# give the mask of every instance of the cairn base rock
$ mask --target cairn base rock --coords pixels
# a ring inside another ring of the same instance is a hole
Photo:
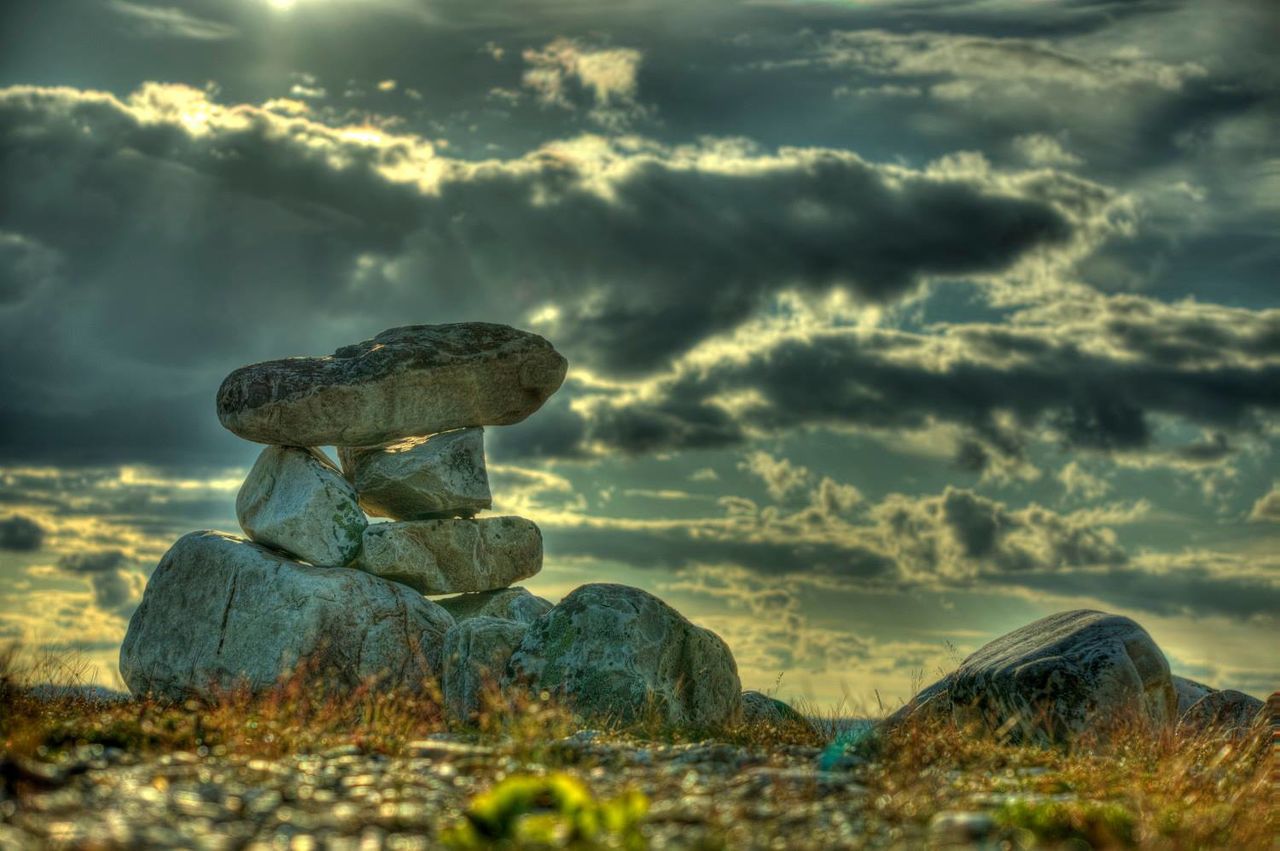
[[[711,631],[696,626],[658,598],[637,588],[602,583],[582,586],[531,625],[507,666],[506,682],[562,695],[580,715],[632,722],[641,718],[650,706],[669,724],[705,729],[718,727],[738,719],[741,709],[741,686],[734,658],[724,641]]]
[[[492,617],[478,616],[456,623],[445,636],[442,658],[443,673],[441,683],[445,708],[450,717],[464,722],[472,719],[482,709],[484,689],[498,687],[510,657],[518,646],[528,628],[527,624]]]
[[[522,623],[531,623],[552,609],[553,604],[521,587],[511,587],[493,591],[472,593],[436,599],[436,603],[447,610],[458,622],[475,617],[492,617]]]
[[[161,559],[129,624],[121,651],[120,672],[132,692],[177,700],[192,696],[207,697],[243,685],[255,692],[266,690],[303,663],[308,674],[335,688],[350,689],[369,678],[378,678],[379,687],[415,690],[440,671],[441,646],[453,619],[446,611],[408,589],[352,569],[302,566],[250,541],[207,530],[184,535]]]

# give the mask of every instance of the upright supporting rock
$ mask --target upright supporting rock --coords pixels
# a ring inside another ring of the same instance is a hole
[[[950,679],[948,693],[953,715],[960,724],[976,722],[1019,739],[1066,742],[1086,733],[1105,734],[1114,724],[1143,723],[1158,726],[1176,721],[1177,698],[1166,659],[1147,632],[1129,618],[1082,609],[1054,614],[996,639],[966,658]]]
[[[458,623],[446,633],[442,658],[443,672],[441,686],[446,710],[451,717],[463,721],[470,721],[482,707],[485,688],[496,688],[500,682],[508,661],[528,629],[528,625],[508,620],[482,616],[468,619]]]
[[[344,566],[354,558],[360,547],[363,533],[368,522],[358,503],[356,492],[327,457],[317,450],[288,446],[270,446],[263,450],[239,492],[236,503],[237,518],[243,530],[255,542],[280,549],[312,564],[328,566]]]
[[[405,584],[423,594],[439,595],[500,589],[539,573],[542,562],[542,537],[538,527],[527,519],[511,516],[477,519],[447,519],[372,524],[365,530],[361,553],[352,566],[381,577]]]
[[[523,623],[531,623],[552,609],[553,604],[521,587],[511,587],[493,591],[462,594],[458,596],[435,599],[436,603],[447,610],[458,622],[475,617],[491,617]]]
[[[651,709],[669,724],[713,729],[738,718],[741,710],[741,688],[735,661],[726,644],[714,633],[694,625],[658,598],[639,589],[613,584],[588,584],[575,590],[543,617],[532,623],[508,665],[506,681],[536,690],[546,689],[563,696],[583,715],[632,722],[641,718]]]
[[[371,515],[400,520],[417,520],[445,516],[469,516],[492,506],[492,500],[486,471],[482,428],[466,428],[425,437],[410,438],[381,447],[340,447],[338,453],[345,475],[358,491],[361,506]]]
[[[484,323],[408,326],[384,331],[371,340],[338,349],[332,356],[275,360],[238,368],[225,379],[217,395],[218,417],[224,426],[243,438],[262,443],[307,446],[367,446],[469,426],[504,425],[519,422],[538,409],[561,385],[567,368],[567,361],[542,337],[506,326]]]
[[[301,664],[327,686],[346,690],[374,677],[385,688],[416,690],[440,672],[441,646],[453,619],[446,611],[405,587],[354,570],[301,565],[247,541],[217,532],[193,532],[180,539],[165,555],[148,582],[141,604],[134,612],[121,650],[120,671],[133,694],[152,694],[176,700],[191,696],[213,697],[223,690],[243,685],[256,692],[269,688]]]

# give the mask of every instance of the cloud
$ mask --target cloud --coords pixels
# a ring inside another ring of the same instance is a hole
[[[803,486],[812,474],[805,467],[792,464],[788,459],[775,457],[763,451],[756,451],[748,454],[738,467],[749,471],[763,480],[771,497],[777,501],[783,500],[788,493]]]
[[[591,47],[573,39],[560,37],[550,42],[540,49],[528,48],[521,54],[527,66],[522,77],[522,85],[533,92],[540,104],[568,109],[575,109],[575,87],[590,98],[592,106],[589,114],[593,121],[606,127],[619,128],[635,118],[643,117],[647,111],[637,101],[638,90],[637,75],[643,56],[639,50],[628,48],[601,48]],[[489,52],[499,61],[502,54],[500,48]]]
[[[0,230],[0,309],[20,303],[30,296],[40,287],[53,284],[63,264],[60,254],[40,242],[17,233]]]
[[[94,604],[102,610],[124,616],[129,616],[140,600],[145,586],[145,577],[128,567],[128,558],[122,550],[102,550],[72,553],[64,556],[58,561],[58,567],[63,571],[84,577],[89,581],[93,594]]]
[[[217,104],[206,91],[148,83],[126,99],[80,90],[14,87],[0,91],[0,167],[10,190],[0,221],[66,256],[67,279],[0,318],[6,355],[57,344],[63,357],[29,364],[23,379],[5,375],[1,451],[45,455],[82,451],[88,460],[193,453],[218,445],[204,405],[223,373],[249,358],[321,352],[418,315],[443,320],[476,317],[515,322],[551,304],[559,313],[544,330],[568,350],[578,369],[635,375],[660,368],[711,334],[733,328],[761,310],[785,287],[817,295],[841,288],[874,303],[902,298],[928,280],[1001,274],[1019,263],[1077,249],[1111,227],[1104,210],[1116,200],[1106,188],[1056,173],[1000,173],[965,160],[918,169],[870,163],[848,152],[814,148],[767,152],[721,140],[674,147],[634,138],[579,137],[505,160],[451,160],[421,137],[368,126],[328,126],[304,114]],[[644,422],[638,409],[613,425],[619,444],[684,429],[683,445],[712,445],[737,436],[737,425],[703,406],[669,402]],[[284,329],[270,318],[307,304],[310,320]]]
[[[29,517],[19,514],[13,514],[0,519],[0,550],[15,552],[36,552],[42,547],[47,531],[44,526]]]
[[[1265,522],[1280,523],[1280,486],[1273,484],[1271,490],[1257,499],[1253,505],[1248,518],[1254,522]]]
[[[120,0],[109,0],[107,8],[128,20],[133,34],[145,37],[186,39],[201,41],[218,41],[237,38],[240,33],[236,27],[223,23],[195,16],[178,8],[154,6]]]

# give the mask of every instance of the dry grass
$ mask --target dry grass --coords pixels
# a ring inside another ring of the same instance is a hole
[[[857,746],[866,761],[852,778],[869,789],[866,806],[885,822],[918,828],[942,810],[973,809],[984,795],[1002,795],[995,813],[1009,847],[1272,848],[1280,831],[1271,729],[1260,725],[1247,737],[1229,739],[1212,732],[1189,738],[1134,725],[1112,733],[1107,740],[1054,748],[1010,743],[934,721],[909,722],[868,737]],[[490,687],[478,716],[463,729],[443,719],[438,694],[429,688],[418,694],[382,694],[368,684],[336,697],[304,684],[312,678],[296,676],[268,694],[254,698],[243,691],[226,693],[217,701],[168,705],[152,701],[104,702],[73,694],[49,697],[31,694],[30,682],[76,682],[75,661],[44,658],[24,661],[11,649],[0,655],[0,762],[16,757],[56,760],[59,752],[85,743],[115,746],[139,755],[198,750],[266,758],[349,745],[389,755],[403,753],[410,742],[442,731],[462,729],[482,740],[504,743],[503,751],[522,761],[554,767],[559,759],[553,742],[582,726],[549,695],[509,695]],[[774,753],[783,745],[825,746],[840,731],[835,712],[807,724],[743,725],[714,732],[714,739]],[[607,737],[666,742],[699,740],[706,731],[671,730],[655,710],[633,725],[593,723]]]

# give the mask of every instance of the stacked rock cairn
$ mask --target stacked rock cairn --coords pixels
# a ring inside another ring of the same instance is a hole
[[[518,423],[537,411],[564,381],[568,362],[543,337],[504,325],[466,323],[398,327],[324,357],[288,358],[241,367],[227,376],[216,396],[220,423],[243,439],[266,444],[238,494],[235,513],[247,539],[214,531],[193,532],[179,539],[160,561],[130,622],[121,652],[120,671],[132,692],[165,698],[214,697],[236,687],[265,692],[290,676],[312,676],[326,688],[420,689],[438,682],[448,714],[465,722],[479,710],[485,685],[556,693],[582,714],[626,721],[656,709],[669,723],[710,728],[730,722],[743,710],[736,664],[724,641],[641,589],[605,583],[581,586],[555,605],[514,584],[537,574],[542,566],[542,534],[533,521],[515,516],[476,516],[492,505],[484,454],[484,427]],[[340,467],[317,447],[335,446]]]

